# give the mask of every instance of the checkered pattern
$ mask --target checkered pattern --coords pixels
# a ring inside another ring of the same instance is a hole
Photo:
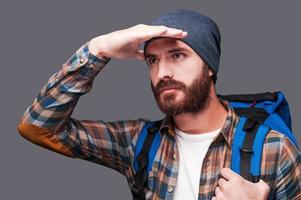
[[[90,54],[86,43],[63,65],[62,69],[51,77],[38,96],[25,112],[18,129],[22,136],[39,145],[65,155],[86,160],[100,164],[116,170],[126,177],[131,188],[133,186],[134,178],[133,156],[137,138],[142,128],[148,120],[142,119],[108,122],[102,121],[78,120],[71,117],[72,112],[80,96],[90,91],[94,78],[109,61],[110,59],[98,58]],[[264,145],[262,167],[262,179],[270,185],[271,190],[269,199],[301,199],[301,158],[300,153],[294,145],[285,137],[279,133],[271,131],[268,135]],[[147,199],[172,199],[177,179],[179,164],[178,148],[175,141],[175,135],[173,121],[167,116],[164,120],[160,129],[162,141],[155,158],[153,166],[148,178],[148,188],[145,188]],[[220,175],[220,170],[224,167],[229,167],[231,158],[231,147],[233,136],[233,132],[238,121],[238,117],[227,102],[223,102],[228,111],[227,119],[220,133],[211,144],[205,157],[201,172],[199,188],[199,199],[212,199]]]

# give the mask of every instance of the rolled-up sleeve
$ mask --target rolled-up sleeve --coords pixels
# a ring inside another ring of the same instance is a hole
[[[131,163],[131,157],[132,151],[131,146],[134,135],[140,131],[145,122],[144,120],[128,120],[112,122],[85,120],[78,120],[71,117],[73,111],[79,99],[79,97],[87,93],[91,90],[94,78],[104,67],[108,63],[110,59],[97,57],[90,53],[88,47],[88,43],[86,43],[62,66],[61,70],[51,76],[34,101],[26,110],[18,126],[18,132],[25,138],[38,145],[56,152],[71,157],[75,157],[98,163],[114,169],[122,173]]]

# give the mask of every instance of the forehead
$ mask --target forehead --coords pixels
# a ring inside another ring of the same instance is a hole
[[[193,52],[193,49],[188,45],[184,42],[178,39],[174,38],[157,38],[159,39],[155,39],[147,46],[145,54],[148,55],[157,55],[164,52],[168,52],[170,50],[175,48],[179,48],[189,52]]]

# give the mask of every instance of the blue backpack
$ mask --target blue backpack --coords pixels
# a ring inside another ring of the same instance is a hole
[[[291,123],[291,119],[289,110],[289,106],[282,92],[267,93],[235,95],[227,95],[225,96],[219,95],[220,98],[228,101],[235,111],[240,117],[238,124],[235,130],[232,147],[231,169],[246,179],[253,182],[258,182],[260,178],[261,163],[261,159],[263,147],[266,136],[271,129],[284,134],[298,147],[297,141],[292,132]],[[147,185],[147,180],[148,174],[151,169],[155,156],[161,142],[161,137],[159,133],[159,130],[162,120],[148,123],[143,128],[138,138],[134,154],[134,167],[136,172],[135,177],[135,183],[132,192],[134,200],[141,200],[146,198],[143,190]]]

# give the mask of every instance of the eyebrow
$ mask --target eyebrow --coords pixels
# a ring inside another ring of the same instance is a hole
[[[190,52],[186,49],[182,47],[176,47],[178,48],[174,48],[167,51],[167,53],[172,54],[170,53],[181,52],[188,52],[186,53]],[[146,53],[145,56],[145,58],[152,57],[157,57],[157,55],[155,54]]]

